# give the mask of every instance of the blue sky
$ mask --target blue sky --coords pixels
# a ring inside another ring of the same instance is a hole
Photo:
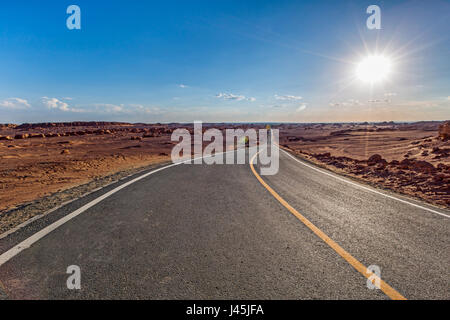
[[[111,120],[137,122],[189,122],[196,120],[215,122],[277,121],[310,122],[409,120],[441,120],[450,118],[450,3],[446,1],[263,1],[61,1],[18,1],[0,3],[0,123],[87,120]],[[354,74],[357,65],[366,55],[381,53],[392,60],[392,72],[384,82],[372,85],[356,80]],[[76,3],[81,9],[81,30],[68,30],[66,26],[66,7]],[[371,3],[381,7],[381,30],[368,30],[366,26],[366,9]]]

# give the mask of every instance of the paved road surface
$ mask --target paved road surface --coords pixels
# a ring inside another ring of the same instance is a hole
[[[390,299],[380,290],[369,290],[366,284],[367,279],[293,215],[258,181],[248,165],[186,165],[171,167],[148,176],[120,190],[54,230],[28,248],[2,264],[0,256],[0,297],[35,299],[109,299]],[[381,278],[407,299],[449,299],[450,260],[449,241],[450,228],[449,212],[420,204],[445,215],[438,214],[367,190],[304,165],[281,152],[279,173],[273,176],[263,176],[264,181],[294,208],[365,266],[376,265],[381,268]],[[0,254],[5,252],[43,228],[118,186],[113,185],[72,203],[0,240]],[[81,269],[81,290],[68,290],[66,285],[68,265],[78,265]]]

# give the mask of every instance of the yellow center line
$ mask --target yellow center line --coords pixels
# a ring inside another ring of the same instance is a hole
[[[371,271],[344,249],[301,214],[286,201],[266,183],[256,171],[253,164],[254,160],[259,153],[259,152],[254,155],[250,161],[250,166],[253,173],[261,184],[286,208],[305,225],[344,259],[354,268],[363,275],[374,283],[378,282],[380,285],[380,289],[390,298],[394,300],[406,300],[406,298]]]

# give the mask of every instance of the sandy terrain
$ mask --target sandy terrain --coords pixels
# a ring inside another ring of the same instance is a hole
[[[278,126],[280,130],[280,145],[294,152],[301,157],[337,172],[343,173],[377,186],[412,196],[443,207],[450,207],[450,124],[441,122],[420,122],[409,124],[388,123],[366,124],[312,124],[284,125]]]
[[[10,210],[24,203],[46,195],[85,183],[95,178],[111,174],[115,172],[170,160],[170,153],[173,145],[170,141],[170,130],[165,126],[140,126],[100,124],[85,126],[63,126],[33,127],[24,125],[14,128],[3,127],[0,131],[0,212]]]
[[[58,123],[11,125],[0,125],[0,233],[12,228],[32,217],[94,189],[148,166],[169,162],[171,151],[175,143],[170,141],[172,131],[176,128],[187,128],[193,134],[192,125],[168,124],[135,124],[95,122]],[[353,177],[382,188],[386,188],[418,198],[443,207],[450,207],[450,125],[437,122],[423,122],[411,124],[382,123],[374,124],[286,124],[273,126],[280,129],[280,144],[300,156],[327,168]],[[211,126],[220,129],[238,127],[245,129],[250,125],[204,124],[203,131]],[[262,124],[251,127],[263,128]]]

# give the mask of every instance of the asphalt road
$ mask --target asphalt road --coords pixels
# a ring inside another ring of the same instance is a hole
[[[367,279],[282,205],[257,179],[248,165],[204,165],[182,164],[157,172],[127,186],[68,221],[2,264],[0,255],[0,298],[21,299],[296,299],[390,299],[383,291],[367,288]],[[450,299],[449,239],[450,227],[449,212],[416,202],[419,207],[368,190],[301,164],[281,151],[279,173],[273,176],[262,176],[263,180],[296,210],[365,266],[376,265],[381,268],[381,278],[407,299]],[[0,254],[7,251],[45,227],[118,186],[123,181],[74,202],[0,240]],[[81,290],[68,290],[66,268],[77,264],[81,270]],[[431,212],[423,208],[429,208],[445,215]]]

